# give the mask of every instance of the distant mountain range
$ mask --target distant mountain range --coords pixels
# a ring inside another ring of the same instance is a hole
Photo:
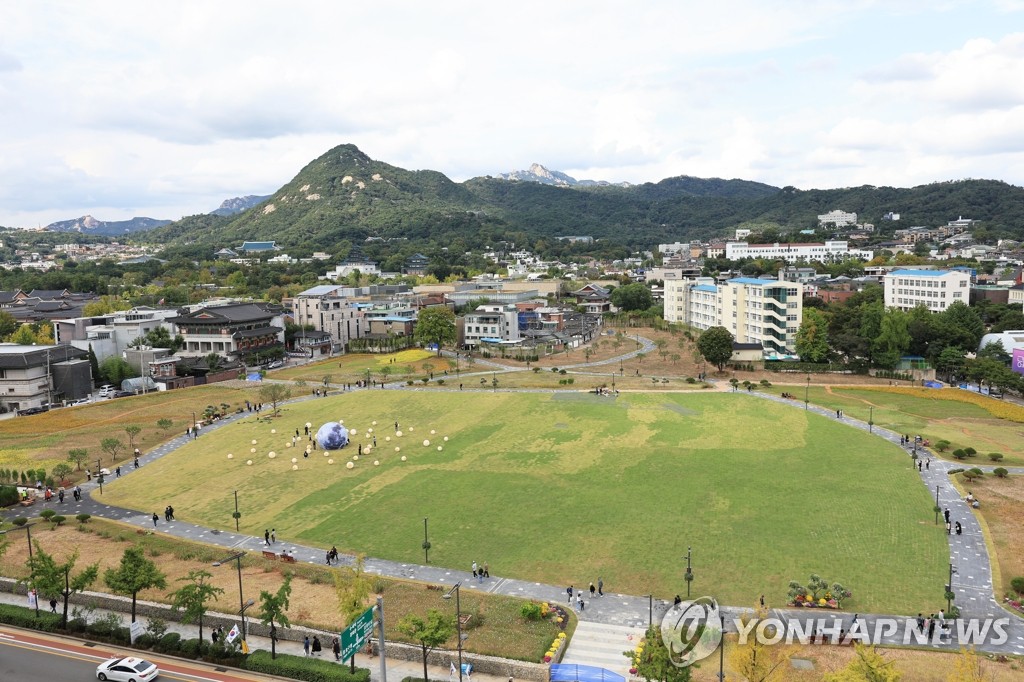
[[[255,195],[247,195],[224,200],[218,209],[211,211],[211,215],[227,216],[242,212],[270,198],[270,194],[261,196]]]
[[[171,220],[163,220],[144,217],[137,217],[123,221],[103,221],[96,219],[89,214],[80,218],[52,223],[46,226],[46,231],[61,232],[75,232],[114,237],[149,230],[169,224]]]
[[[536,182],[542,184],[566,187],[609,186],[629,187],[631,183],[623,182],[615,183],[606,181],[584,180],[578,180],[560,171],[551,171],[541,164],[533,163],[528,170],[513,171],[509,173],[500,174],[494,177],[505,180],[514,181]]]

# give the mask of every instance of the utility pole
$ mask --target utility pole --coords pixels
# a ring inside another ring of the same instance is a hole
[[[378,595],[376,601],[379,623],[379,647],[380,669],[380,682],[387,682],[386,671],[385,625],[384,620],[383,598],[382,595]]]

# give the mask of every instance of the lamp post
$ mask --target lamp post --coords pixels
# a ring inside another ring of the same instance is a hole
[[[213,562],[213,567],[218,567],[231,561],[236,561],[239,586],[240,612],[242,621],[242,640],[245,641],[246,637],[246,626],[244,612],[247,606],[244,600],[242,586],[241,559],[247,554],[244,552],[238,552],[218,561]]]
[[[98,482],[101,495],[103,494],[103,477],[101,466],[101,461],[98,457],[97,461],[96,459],[97,467],[96,471],[97,473],[97,482]]]
[[[935,513],[935,525],[938,525],[939,514],[940,512],[939,495],[939,491],[940,487],[937,484],[935,494],[935,505],[934,509]]]
[[[653,594],[648,594],[649,602],[649,628],[653,626]]]
[[[719,646],[720,656],[720,670],[718,674],[719,682],[724,682],[725,678],[724,669],[724,643],[725,625],[724,614],[720,612],[720,622],[721,634]]]
[[[946,592],[947,604],[946,614],[949,615],[951,608],[951,602],[955,595],[952,588],[953,588],[952,580],[953,576],[957,571],[951,562],[949,565],[949,581]]]
[[[237,490],[235,490],[234,495],[235,511],[233,515],[236,525],[236,532],[239,532],[239,524],[240,514],[238,506],[238,499]]]
[[[805,396],[805,411],[809,410],[809,388],[810,378],[809,373],[806,379]]]
[[[193,438],[195,438],[196,432],[196,423],[197,425],[196,418],[195,413],[196,412],[192,411],[192,428]]]
[[[690,597],[690,587],[694,577],[691,566],[691,561],[692,551],[691,547],[688,547],[687,561],[687,565],[686,572],[684,578],[686,583],[687,591],[687,599],[691,598]]]
[[[461,626],[461,620],[460,593],[461,581],[455,583],[449,591],[443,595],[442,599],[449,600],[454,592],[456,603],[456,618],[458,642],[457,641],[458,657],[458,667],[459,681],[462,682],[463,669],[462,662],[462,647],[463,638]]]
[[[425,556],[425,563],[429,564],[429,549],[431,548],[431,544],[428,539],[428,517],[424,517],[423,521],[424,523],[424,540],[422,546],[424,550]]]
[[[27,535],[28,546],[29,564],[32,565],[33,561],[33,554],[31,536],[31,532],[30,530],[34,523],[26,523],[22,528],[26,531]],[[35,610],[35,615],[37,619],[39,615],[38,598],[38,591],[34,600]],[[0,531],[0,533],[5,535],[11,531],[9,530],[3,530],[5,531]],[[16,530],[17,528],[10,530]]]
[[[873,406],[869,406],[869,419],[868,423],[869,427],[869,433],[873,433]]]

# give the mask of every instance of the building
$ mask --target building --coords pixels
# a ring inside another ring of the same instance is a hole
[[[337,265],[333,271],[328,271],[325,275],[319,278],[334,281],[345,278],[358,271],[360,275],[381,275],[378,263],[367,258],[359,246],[356,245],[351,248],[347,257],[341,264]],[[315,259],[317,254],[313,254]]]
[[[909,310],[921,305],[934,312],[944,310],[957,301],[969,305],[971,278],[970,270],[912,270],[908,269],[889,272],[883,279],[885,307]]]
[[[272,252],[277,250],[278,248],[275,241],[245,241],[238,250],[239,253],[250,254],[254,254],[258,255]]]
[[[851,213],[838,210],[834,210],[817,216],[819,223],[823,226],[832,225],[830,226],[841,227],[856,225],[858,217],[856,213]]]
[[[402,273],[405,275],[410,275],[421,276],[426,274],[429,263],[429,259],[421,253],[415,253],[407,258],[403,266]]]
[[[90,364],[86,353],[70,346],[43,346],[10,344],[2,343],[0,347],[0,412],[7,413],[47,407],[66,401],[81,399],[89,396],[93,387]]]
[[[758,258],[770,260],[783,260],[790,263],[819,261],[823,263],[838,262],[851,259],[870,260],[874,257],[871,251],[849,248],[848,242],[843,240],[833,240],[822,243],[760,244],[749,244],[745,242],[729,242],[725,244],[725,257],[730,260],[737,260],[745,258]]]
[[[328,333],[331,337],[336,352],[343,352],[351,339],[361,338],[367,329],[359,307],[351,295],[352,290],[338,285],[320,285],[301,292],[290,301],[294,323],[302,326],[311,325],[315,331]]]
[[[118,311],[106,315],[91,317],[77,317],[69,319],[53,321],[54,339],[57,344],[70,345],[85,351],[91,347],[99,362],[113,356],[121,356],[123,352],[139,338],[160,327],[166,328],[172,339],[178,331],[168,320],[179,315],[177,310],[145,307],[138,307],[125,311]]]
[[[803,284],[776,280],[744,278],[731,279],[721,284],[715,284],[713,278],[696,278],[682,281],[665,281],[665,321],[680,323],[702,330],[717,326],[725,327],[733,334],[735,342],[741,344],[759,343],[768,355],[789,355],[795,352],[796,335],[802,321]]]
[[[515,305],[488,304],[477,307],[475,311],[462,317],[463,346],[473,349],[478,347],[482,343],[516,343],[520,342],[519,319],[519,312]]]
[[[582,307],[584,312],[590,314],[601,314],[612,311],[613,307],[610,299],[611,291],[594,283],[591,283],[570,294],[576,298],[576,304]]]
[[[178,355],[200,357],[214,353],[227,359],[243,361],[250,356],[266,355],[269,351],[283,350],[284,338],[283,311],[277,307],[261,303],[237,303],[199,308],[169,320],[176,325],[185,343]]]

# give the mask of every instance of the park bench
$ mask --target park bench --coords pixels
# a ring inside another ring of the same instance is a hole
[[[264,557],[268,559],[275,560],[277,559],[277,555],[274,552],[264,551],[262,553]]]
[[[284,554],[280,556],[281,560],[287,563],[296,563],[296,561],[295,557],[290,555]]]

